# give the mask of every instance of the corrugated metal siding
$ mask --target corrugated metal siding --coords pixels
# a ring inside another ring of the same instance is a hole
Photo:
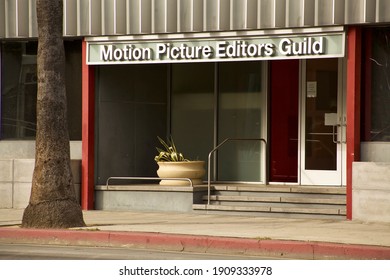
[[[35,0],[0,0],[0,38],[17,38],[21,37],[23,38],[36,36],[36,11]]]
[[[390,0],[64,0],[64,36],[73,36],[128,35],[193,32],[231,31],[259,29],[295,28],[323,26],[379,23],[390,22]],[[36,0],[0,0],[0,38],[20,38],[37,37],[36,10]]]

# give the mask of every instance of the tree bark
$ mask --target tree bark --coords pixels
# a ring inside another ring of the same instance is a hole
[[[38,54],[37,58],[38,74],[37,117],[36,150],[32,187],[29,204],[23,213],[22,227],[47,228],[64,228],[85,226],[81,209],[76,198],[70,164],[70,158],[69,137],[67,119],[65,78],[65,55],[63,41],[63,0],[36,0],[38,26]]]

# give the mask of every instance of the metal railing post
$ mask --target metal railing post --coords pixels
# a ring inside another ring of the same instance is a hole
[[[265,153],[267,153],[267,149],[266,144],[267,146],[267,142],[265,139],[261,138],[227,138],[224,140],[210,151],[208,155],[208,192],[207,205],[210,205],[211,187],[211,155],[216,151],[223,145],[227,142],[230,141],[259,141],[265,144]],[[267,176],[267,174],[264,175]]]
[[[109,182],[111,180],[151,180],[155,181],[160,180],[164,180],[181,181],[188,181],[191,188],[192,186],[193,188],[193,183],[191,179],[189,178],[170,178],[152,177],[109,177],[106,182],[106,188],[108,188]]]

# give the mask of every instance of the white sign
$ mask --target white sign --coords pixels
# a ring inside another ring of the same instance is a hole
[[[88,64],[118,64],[141,63],[164,63],[187,62],[224,61],[239,60],[259,60],[304,58],[327,57],[340,57],[344,56],[344,33],[338,33],[329,35],[298,37],[250,37],[241,39],[229,40],[213,40],[197,39],[185,41],[179,40],[160,41],[124,42],[88,42]]]
[[[307,84],[307,97],[312,98],[318,97],[317,96],[317,82],[315,81],[308,81]]]

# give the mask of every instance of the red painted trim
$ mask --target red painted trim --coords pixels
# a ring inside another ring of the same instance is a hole
[[[20,242],[32,244],[51,244],[97,246],[113,247],[130,245],[134,248],[174,251],[218,253],[223,254],[238,254],[254,256],[260,256],[281,257],[295,259],[359,259],[390,260],[390,248],[386,246],[380,246],[323,242],[309,241],[279,240],[268,240],[245,238],[226,237],[195,235],[155,233],[151,232],[96,231],[85,231],[50,229],[32,229],[10,228],[0,228],[0,239],[4,240],[10,243],[15,242]]]
[[[361,78],[361,29],[358,27],[351,27],[348,29],[347,44],[347,57],[348,55],[347,64],[347,127],[346,131],[347,137],[347,212],[347,219],[352,219],[352,165],[354,161],[360,161],[360,102],[361,88],[360,84]]]
[[[82,43],[82,169],[81,204],[82,209],[87,210],[94,209],[94,109],[94,67],[86,64],[87,58],[87,45],[84,40]]]

